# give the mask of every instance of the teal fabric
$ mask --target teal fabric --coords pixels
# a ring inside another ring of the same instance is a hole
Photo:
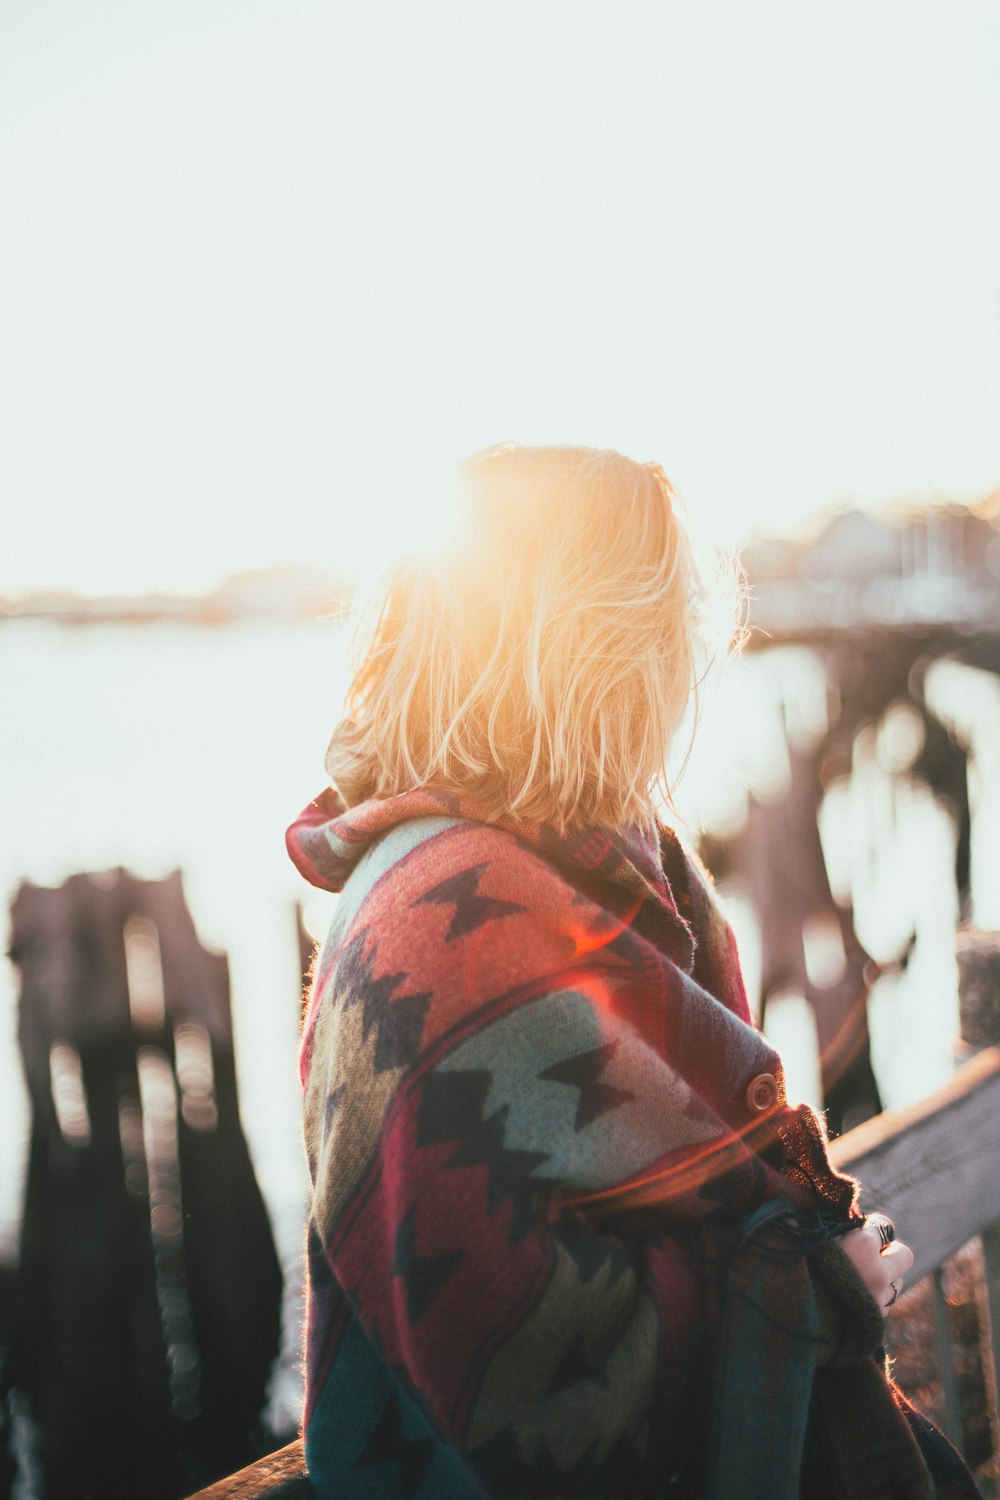
[[[405,1391],[371,1343],[356,1316],[352,1315],[343,1342],[305,1435],[305,1457],[310,1480],[318,1496],[350,1495],[351,1500],[481,1500],[481,1489],[452,1447],[442,1441],[409,1393]]]
[[[802,1457],[820,1332],[819,1314],[804,1257],[791,1258],[774,1232],[795,1211],[780,1200],[767,1203],[744,1221],[738,1247],[728,1267],[721,1329],[707,1500],[799,1500]]]

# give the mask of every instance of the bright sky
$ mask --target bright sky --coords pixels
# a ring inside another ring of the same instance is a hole
[[[787,529],[819,506],[911,495],[977,498],[1000,481],[1000,2],[981,0],[754,0],[392,0],[170,0],[7,0],[0,14],[0,385],[0,591],[50,583],[89,590],[200,589],[230,571],[309,556],[349,568],[433,515],[438,469],[497,439],[605,444],[663,462],[695,513],[730,543],[755,528]]]

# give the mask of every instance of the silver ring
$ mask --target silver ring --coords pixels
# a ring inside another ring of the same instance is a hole
[[[879,1219],[874,1223],[880,1238],[880,1247],[879,1254],[885,1253],[884,1252],[895,1237],[895,1227],[892,1221],[888,1219]]]
[[[886,1307],[892,1307],[897,1300],[900,1290],[900,1285],[894,1281],[889,1284],[891,1285],[893,1292],[893,1296],[889,1303],[885,1304]]]

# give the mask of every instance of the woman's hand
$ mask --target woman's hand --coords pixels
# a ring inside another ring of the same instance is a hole
[[[914,1255],[908,1245],[895,1239],[895,1231],[891,1221],[884,1214],[871,1214],[863,1226],[842,1236],[837,1243],[851,1261],[878,1305],[882,1308],[892,1306],[900,1292],[903,1278],[914,1262]]]

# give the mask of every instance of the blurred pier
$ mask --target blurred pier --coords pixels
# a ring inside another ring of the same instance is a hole
[[[707,828],[702,850],[711,869],[752,911],[759,1017],[766,1030],[791,1010],[798,1018],[792,1049],[814,1051],[817,1077],[804,1091],[825,1111],[833,1135],[944,1081],[949,1040],[957,1032],[956,928],[1000,928],[1000,497],[993,495],[979,507],[941,506],[879,518],[859,512],[840,513],[805,541],[768,540],[746,549],[750,605],[747,647],[722,712],[748,708],[740,744],[739,790],[719,812],[708,797],[695,815]],[[914,1056],[913,1032],[922,1027],[939,1038],[938,1069]],[[907,1090],[904,1074],[923,1083]]]

